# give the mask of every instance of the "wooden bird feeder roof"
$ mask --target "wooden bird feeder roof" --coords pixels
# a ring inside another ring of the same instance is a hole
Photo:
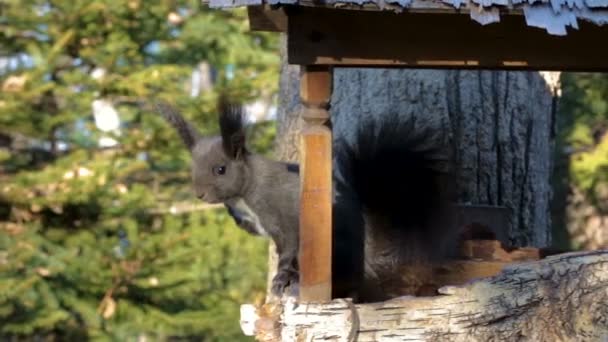
[[[207,0],[211,8],[231,8],[247,6],[252,30],[286,32],[288,37],[288,60],[290,64],[349,66],[439,68],[508,69],[603,71],[608,70],[608,0],[446,0],[442,1],[422,0],[365,1],[361,0]]]

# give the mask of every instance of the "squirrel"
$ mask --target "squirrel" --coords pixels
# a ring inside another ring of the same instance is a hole
[[[334,175],[332,278],[334,298],[350,297],[357,302],[384,300],[396,295],[383,284],[395,276],[394,272],[403,264],[423,265],[445,255],[450,235],[444,232],[450,226],[444,218],[449,218],[449,156],[442,146],[429,145],[423,132],[417,132],[411,123],[385,123],[378,126],[370,121],[361,123],[356,134],[356,143],[352,146],[341,140],[334,141],[334,161],[343,173],[341,178]],[[192,181],[196,197],[208,203],[223,203],[238,226],[253,235],[267,236],[275,242],[279,261],[276,275],[273,279],[271,293],[279,297],[288,291],[293,295],[297,293],[298,273],[300,179],[298,164],[275,161],[249,151],[246,146],[242,106],[232,103],[223,96],[218,101],[220,136],[203,136],[173,108],[165,103],[157,103],[157,109],[177,131],[192,156]]]
[[[278,259],[277,275],[273,278],[271,292],[279,296],[289,289],[297,291],[299,204],[299,172],[297,165],[271,160],[263,156],[252,153],[246,148],[242,106],[228,102],[222,95],[218,103],[220,136],[203,136],[172,107],[166,103],[156,103],[157,109],[176,130],[193,157],[191,170],[194,191],[196,197],[208,203],[223,203],[239,227],[254,235],[270,237],[275,243]]]

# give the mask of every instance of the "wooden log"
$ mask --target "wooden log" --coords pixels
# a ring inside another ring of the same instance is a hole
[[[402,297],[379,303],[353,305],[348,299],[337,299],[329,303],[318,303],[298,304],[289,299],[283,305],[280,323],[274,330],[255,330],[256,336],[265,336],[267,341],[473,341],[608,341],[608,250],[598,251],[557,254],[538,261],[524,262],[508,265],[499,274],[457,286],[446,286],[440,289],[440,295],[429,297]],[[258,310],[257,314],[263,322],[264,313]]]
[[[304,302],[331,300],[332,216],[332,139],[331,130],[325,125],[329,119],[328,105],[331,94],[332,80],[332,70],[327,67],[304,67],[301,79],[301,101],[306,105],[302,115],[305,125],[301,133],[301,172],[300,233],[299,266],[300,270],[299,299]]]

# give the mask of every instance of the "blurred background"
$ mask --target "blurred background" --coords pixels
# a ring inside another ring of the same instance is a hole
[[[74,341],[93,340],[141,341],[176,340],[232,341],[245,340],[238,325],[240,304],[263,301],[266,288],[267,242],[238,230],[223,208],[195,202],[190,186],[189,154],[171,128],[157,114],[139,103],[159,98],[172,102],[205,133],[217,133],[215,102],[218,91],[227,89],[247,103],[249,144],[257,152],[272,155],[276,128],[275,119],[280,67],[279,35],[249,31],[246,10],[207,10],[200,1],[82,0],[3,0],[0,9],[0,340]],[[607,75],[563,73],[555,155],[553,219],[555,246],[574,249],[608,248],[608,79]]]
[[[249,32],[245,10],[225,12],[204,10],[200,1],[160,1],[118,0],[96,1],[15,1],[0,2],[0,305],[0,340],[11,338],[82,341],[88,339],[131,340],[157,340],[171,338],[226,341],[244,339],[238,325],[239,304],[264,299],[268,243],[238,230],[222,207],[204,206],[194,199],[190,185],[190,156],[173,129],[156,113],[137,104],[142,100],[161,98],[175,105],[206,134],[217,132],[215,105],[217,90],[228,87],[248,104],[250,143],[257,152],[268,153],[273,141],[275,127],[272,123],[279,68],[278,36]]]

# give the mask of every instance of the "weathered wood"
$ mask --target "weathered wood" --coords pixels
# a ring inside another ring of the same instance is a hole
[[[608,35],[608,25],[598,26],[584,22],[579,23],[579,30],[573,31],[566,36],[547,35],[543,30],[525,25],[524,16],[506,15],[501,18],[501,22],[482,27],[465,15],[416,13],[395,13],[343,10],[302,7],[288,11],[288,41],[289,63],[305,65],[317,64],[322,65],[382,67],[451,68],[539,70],[573,70],[608,71],[608,45],[596,44]]]
[[[438,13],[449,14],[468,14],[469,20],[484,25],[500,22],[505,15],[519,15],[526,19],[520,24],[532,27],[539,27],[554,35],[567,35],[569,30],[578,30],[580,21],[587,21],[599,26],[604,25],[608,22],[608,14],[605,10],[608,5],[608,0],[578,1],[575,6],[567,2],[557,2],[526,0],[479,1],[475,0],[420,0],[394,1],[370,0],[366,1],[354,0],[331,1],[307,0],[203,0],[203,2],[209,2],[211,7],[220,8],[225,8],[247,6],[270,8],[275,9],[283,6],[299,8],[314,8],[337,9],[365,12],[373,11],[380,12],[401,12],[434,14]],[[260,26],[251,26],[255,29],[268,29],[263,20]],[[458,27],[444,26],[450,30],[458,30]],[[270,29],[275,31],[276,25],[271,25]]]
[[[267,315],[268,308],[256,312],[252,309],[244,320],[266,322],[258,325],[255,333],[262,341],[287,341],[448,341],[607,341],[608,334],[608,251],[595,251],[554,255],[543,260],[509,265],[500,274],[458,286],[442,287],[440,296],[430,297],[403,297],[379,303],[354,305],[347,300],[337,300],[323,304],[297,304],[289,299],[282,308],[281,325],[273,328],[271,321],[277,317],[276,311],[281,309],[273,306],[274,316]]]
[[[260,3],[247,4],[247,9],[254,9],[254,12],[248,12],[250,20],[253,19],[250,23],[250,30],[269,31],[279,31],[284,32],[287,30],[285,8],[294,4],[270,5],[266,2],[259,1]],[[403,12],[403,7],[398,3],[382,3],[382,9],[379,5],[380,3],[369,2],[362,4],[359,2],[324,2],[312,0],[299,0],[296,6],[301,7],[309,7],[346,10],[355,11],[369,11],[376,12],[380,11],[393,12]],[[446,2],[431,0],[412,0],[407,7],[406,12],[411,13],[452,14],[469,14],[472,9],[476,10],[479,6],[471,0],[462,0],[460,8],[456,8],[452,5]],[[523,7],[504,7],[500,9],[500,14],[523,15]],[[209,0],[203,0],[204,3]]]
[[[301,79],[301,101],[307,106],[301,115],[306,124],[301,133],[301,167],[300,240],[299,261],[300,273],[299,296],[301,301],[327,301],[331,300],[332,213],[332,137],[330,129],[324,125],[329,119],[327,108],[331,94],[332,70],[326,67],[304,68]]]

